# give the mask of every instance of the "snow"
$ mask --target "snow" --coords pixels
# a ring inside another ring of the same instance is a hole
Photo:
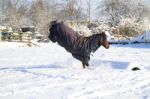
[[[150,29],[149,31],[147,30],[146,32],[142,34],[137,36],[138,37],[133,38],[131,42],[150,42]]]
[[[0,99],[150,99],[150,49],[150,44],[113,45],[111,45],[109,50],[102,47],[99,48],[96,52],[91,55],[90,65],[90,69],[82,69],[82,64],[77,60],[72,57],[70,53],[66,52],[65,49],[59,46],[55,43],[38,43],[39,46],[28,47],[25,43],[0,42]],[[130,70],[134,67],[138,67],[142,70],[136,71]]]

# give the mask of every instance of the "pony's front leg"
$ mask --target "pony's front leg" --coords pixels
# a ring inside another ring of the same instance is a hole
[[[85,67],[89,68],[89,63],[84,63],[82,62],[83,67],[85,70]]]
[[[85,65],[82,61],[82,65],[85,70]]]

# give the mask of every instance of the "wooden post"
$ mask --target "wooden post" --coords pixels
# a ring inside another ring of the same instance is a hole
[[[0,32],[0,43],[2,39],[1,31]]]
[[[28,33],[28,46],[31,47],[32,46],[31,37],[31,33]]]
[[[7,37],[8,41],[10,41],[11,43],[12,39],[12,33]]]
[[[22,34],[24,33],[20,32],[19,35],[19,39],[21,43],[22,41]]]
[[[145,38],[145,43],[147,43],[147,28],[144,34]]]

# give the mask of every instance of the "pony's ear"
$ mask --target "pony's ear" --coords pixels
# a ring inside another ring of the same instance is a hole
[[[49,25],[49,27],[51,27],[56,24],[61,23],[63,23],[63,21],[57,20],[53,20],[55,21],[51,21]]]
[[[50,24],[51,26],[57,24],[57,20],[53,21],[51,21]]]
[[[55,23],[61,24],[65,23],[61,20],[57,20],[57,22]]]
[[[49,24],[49,28],[50,28],[54,25],[57,24],[57,20],[53,21],[52,20]]]
[[[104,30],[103,32],[102,30],[101,34],[105,34]]]

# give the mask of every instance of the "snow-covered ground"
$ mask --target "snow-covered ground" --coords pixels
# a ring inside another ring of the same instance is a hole
[[[56,44],[50,43],[44,44],[40,43],[39,46],[33,47],[29,47],[24,44],[16,43],[0,42],[0,99],[150,99],[150,44],[125,45],[111,45],[109,49],[105,49],[101,47],[91,56],[90,65],[90,69],[82,69],[82,66],[80,62],[72,57],[70,53],[66,52],[64,48],[61,47]],[[134,67],[138,67],[142,69],[139,71],[134,71],[130,70]]]

